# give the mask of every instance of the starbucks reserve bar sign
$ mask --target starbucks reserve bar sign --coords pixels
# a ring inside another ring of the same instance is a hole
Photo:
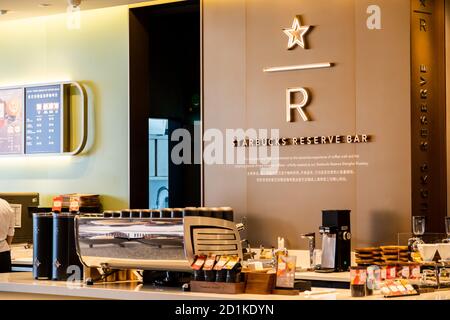
[[[367,143],[371,141],[371,136],[366,134],[360,135],[343,135],[321,136],[306,136],[287,138],[263,139],[254,139],[234,140],[234,147],[257,147],[261,146],[265,147],[267,146],[271,147],[290,146],[301,146],[316,145],[339,144],[352,144]]]
[[[371,136],[367,134],[353,134],[349,135],[327,135],[272,138],[259,139],[243,138],[235,138],[233,142],[234,147],[269,147],[292,146],[328,145],[335,144],[362,144],[371,142]],[[309,90],[302,86],[286,89],[286,120],[289,124],[295,122],[295,115],[299,116],[304,122],[310,122],[312,121],[307,109],[311,101],[311,94]],[[288,38],[287,50],[291,51],[300,48],[302,52],[309,49],[307,45],[307,36],[311,30],[311,26],[303,25],[301,15],[295,15],[291,28],[283,28],[283,32]],[[263,72],[267,74],[319,69],[333,68],[336,63],[328,62],[264,68]]]

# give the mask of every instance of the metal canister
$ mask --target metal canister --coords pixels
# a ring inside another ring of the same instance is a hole
[[[33,216],[33,277],[36,279],[52,279],[52,259],[53,217],[52,213],[34,213]]]
[[[68,268],[71,267],[79,267],[81,272],[82,265],[77,254],[75,243],[74,220],[76,215],[71,213],[53,213],[53,239],[52,262],[53,262],[52,269],[52,280],[67,280],[68,276],[70,276]]]

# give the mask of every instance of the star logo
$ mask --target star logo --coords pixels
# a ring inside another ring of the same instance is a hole
[[[288,48],[288,50],[292,50],[296,48],[297,45],[304,49],[306,49],[305,35],[307,34],[311,27],[312,26],[302,26],[301,23],[301,18],[298,14],[294,19],[293,23],[291,28],[287,28],[282,31],[289,37]]]

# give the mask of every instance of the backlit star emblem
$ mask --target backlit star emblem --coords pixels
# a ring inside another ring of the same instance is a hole
[[[295,17],[291,28],[288,28],[284,29],[284,33],[289,37],[288,47],[288,51],[289,50],[295,49],[297,45],[303,48],[303,49],[307,49],[306,48],[305,36],[311,27],[312,26],[302,26],[301,23],[301,18],[299,15]]]

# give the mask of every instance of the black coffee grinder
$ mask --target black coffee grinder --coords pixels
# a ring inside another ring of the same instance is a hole
[[[348,271],[351,265],[351,241],[350,218],[350,210],[324,210],[322,213],[322,225],[319,229],[322,236],[322,258],[320,267],[315,272],[344,272]]]

